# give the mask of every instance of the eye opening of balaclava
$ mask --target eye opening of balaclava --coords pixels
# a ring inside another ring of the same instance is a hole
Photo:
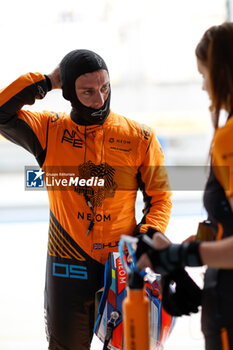
[[[75,82],[78,77],[82,75],[87,73],[91,73],[101,69],[108,71],[106,64],[103,59],[99,55],[92,51],[83,49],[81,50],[74,50],[68,53],[62,60],[60,64],[60,74],[61,84],[63,96],[66,100],[70,101],[72,106],[71,117],[73,121],[81,125],[86,125],[103,124],[109,114],[110,110],[110,102],[111,90],[109,90],[109,94],[104,104],[100,109],[96,109],[83,105],[78,98],[76,93],[75,86]]]

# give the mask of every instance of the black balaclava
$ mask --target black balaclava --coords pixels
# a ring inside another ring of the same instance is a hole
[[[68,53],[62,60],[60,64],[60,73],[61,85],[63,93],[63,97],[71,102],[72,107],[71,116],[72,120],[78,124],[82,125],[86,125],[103,124],[109,114],[110,110],[110,98],[111,92],[109,89],[109,94],[107,99],[104,104],[100,109],[96,109],[89,107],[84,106],[79,100],[76,94],[75,87],[75,82],[78,77],[84,74],[93,72],[102,69],[108,71],[107,67],[104,61],[99,55],[92,51],[86,50],[75,50]]]

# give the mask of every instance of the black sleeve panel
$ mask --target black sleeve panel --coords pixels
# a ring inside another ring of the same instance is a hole
[[[141,225],[146,223],[146,217],[150,211],[150,209],[152,206],[151,202],[152,198],[152,197],[147,194],[145,188],[145,184],[142,180],[142,178],[140,170],[138,170],[137,177],[138,184],[139,188],[141,191],[143,195],[144,206],[143,213],[144,214],[142,220],[141,218],[141,222],[136,226],[139,226],[140,227]]]
[[[47,141],[46,144],[46,148],[43,149],[36,135],[30,126],[23,120],[17,118],[16,114],[4,127],[0,125],[0,129],[1,133],[5,138],[14,143],[21,146],[34,155],[41,168],[44,162],[46,154],[47,146]],[[49,121],[48,119],[47,130],[47,138],[48,136],[48,131]]]

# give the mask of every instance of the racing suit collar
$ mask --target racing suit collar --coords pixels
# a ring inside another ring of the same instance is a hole
[[[107,126],[112,121],[114,117],[114,113],[110,110],[109,114],[104,123],[100,125],[101,124],[86,125],[82,125],[78,124],[72,119],[72,115],[70,115],[70,116],[72,120],[75,124],[77,129],[81,134],[85,135],[85,133],[88,134],[96,131],[101,130]]]

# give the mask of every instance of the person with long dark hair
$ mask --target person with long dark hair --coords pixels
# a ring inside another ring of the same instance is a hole
[[[208,266],[205,276],[204,287],[201,300],[202,308],[202,330],[205,338],[206,350],[233,350],[233,215],[233,23],[228,22],[209,28],[204,34],[196,48],[197,67],[203,78],[203,88],[209,95],[211,102],[210,108],[213,125],[215,130],[210,150],[210,157],[211,163],[209,176],[206,185],[203,199],[213,233],[213,241],[196,241],[191,237],[181,244],[173,244],[167,240],[160,234],[156,234],[153,238],[154,249],[150,249],[147,254],[143,254],[139,260],[138,265],[139,269],[149,266],[166,276],[170,274],[175,274],[186,266],[199,266],[204,265]],[[226,111],[227,119],[225,125],[219,127],[219,120],[221,111]],[[174,302],[172,308],[175,309]]]

